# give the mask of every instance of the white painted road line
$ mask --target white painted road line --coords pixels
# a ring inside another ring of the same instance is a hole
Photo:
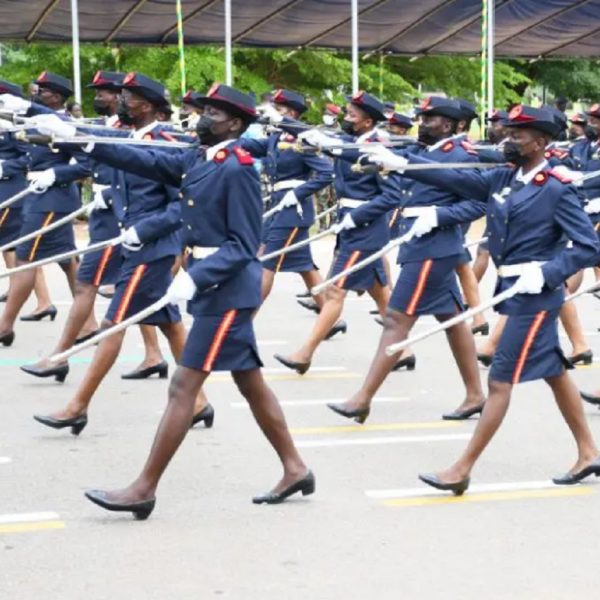
[[[542,481],[533,481],[513,482],[482,484],[473,485],[468,488],[469,493],[480,493],[506,491],[535,490],[553,488],[558,487],[550,480],[544,480]],[[365,491],[365,495],[370,498],[377,499],[386,499],[407,498],[429,496],[438,496],[441,491],[428,487],[380,490],[369,490]]]
[[[344,372],[348,370],[346,367],[338,366],[333,366],[329,367],[325,366],[325,367],[310,367],[310,373],[329,372]],[[262,370],[263,374],[269,375],[270,374],[288,374],[296,372],[286,367],[272,367],[268,368],[263,368]]]
[[[325,398],[321,399],[316,399],[294,400],[280,401],[279,404],[283,407],[319,406],[324,406],[328,403],[334,403],[346,401],[348,398]],[[397,403],[409,401],[408,397],[377,397],[372,401],[379,404],[384,403]],[[231,402],[231,408],[248,408],[247,402]]]
[[[0,515],[0,524],[22,523],[29,522],[33,522],[53,520],[59,520],[60,516],[56,513],[52,512],[42,512],[38,513],[7,514]]]
[[[465,434],[447,434],[433,435],[411,436],[392,436],[365,438],[358,439],[316,440],[309,440],[294,438],[295,445],[299,448],[341,447],[348,446],[382,445],[412,443],[422,443],[444,441],[464,441],[470,439],[471,435],[469,432]]]

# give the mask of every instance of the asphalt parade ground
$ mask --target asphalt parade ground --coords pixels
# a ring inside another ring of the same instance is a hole
[[[280,467],[228,374],[213,373],[205,390],[217,413],[214,428],[191,430],[158,489],[156,510],[147,521],[137,522],[128,514],[107,513],[87,501],[82,494],[87,489],[124,487],[138,472],[146,456],[167,398],[167,380],[122,381],[119,375],[141,363],[143,348],[137,328],[128,332],[120,359],[91,403],[88,426],[77,439],[65,430],[53,431],[33,421],[33,413],[48,413],[66,404],[82,377],[94,351],[86,351],[71,360],[71,373],[64,384],[30,378],[17,368],[51,349],[66,318],[70,302],[66,283],[55,265],[45,270],[58,313],[56,322],[17,323],[15,344],[0,350],[0,599],[5,600],[203,599],[224,598],[237,600],[544,599],[598,598],[597,551],[600,534],[600,486],[595,480],[571,487],[554,487],[549,478],[567,470],[575,460],[575,446],[546,385],[542,381],[517,386],[506,422],[473,473],[472,487],[462,499],[429,489],[417,479],[417,473],[446,467],[464,447],[477,421],[454,423],[441,421],[441,414],[461,404],[463,388],[443,333],[415,345],[416,371],[392,373],[378,395],[366,425],[359,426],[332,413],[324,403],[345,399],[357,388],[369,365],[381,331],[369,313],[374,303],[366,296],[349,295],[344,314],[349,330],[322,345],[307,376],[297,376],[274,361],[273,352],[292,352],[308,334],[315,316],[296,304],[295,293],[303,291],[300,277],[282,273],[255,323],[266,377],[281,401],[294,438],[317,479],[317,493],[276,506],[254,506],[251,496],[269,489],[280,478]],[[600,301],[589,295],[577,300],[580,317],[596,362],[571,372],[579,387],[590,392],[600,387]],[[316,261],[325,272],[333,246],[331,238],[315,246]],[[596,438],[600,443],[600,411],[586,404],[585,410]],[[494,279],[490,268],[482,286],[483,298],[489,297]],[[415,332],[434,325],[433,317],[418,322]],[[109,303],[100,297],[96,309],[99,319]]]

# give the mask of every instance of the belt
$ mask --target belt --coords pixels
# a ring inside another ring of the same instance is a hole
[[[502,278],[520,277],[523,273],[526,267],[533,264],[542,265],[547,261],[530,261],[530,262],[511,265],[503,265],[498,268],[498,276]]]
[[[438,208],[435,206],[429,206],[425,207],[406,207],[402,209],[401,214],[402,218],[416,218],[427,212],[432,208]]]
[[[217,252],[219,249],[219,247],[211,247],[193,246],[188,248],[194,259],[201,260],[206,258]]]
[[[92,189],[93,193],[101,192],[111,187],[110,185],[106,185],[95,183],[92,184]]]
[[[367,201],[365,200],[354,199],[348,198],[340,198],[339,201],[339,206],[343,208],[356,208],[362,205]]]
[[[276,182],[273,186],[273,191],[276,192],[284,190],[294,189],[308,182],[304,180],[290,179],[292,180],[287,180]]]

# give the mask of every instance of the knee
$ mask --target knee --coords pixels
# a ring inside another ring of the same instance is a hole
[[[169,386],[169,401],[180,402],[193,395],[186,381],[186,378],[183,374],[180,369],[177,369],[170,381]]]
[[[512,388],[512,383],[504,382],[489,378],[488,382],[489,396],[505,397],[509,396]]]
[[[242,375],[238,373],[232,373],[236,385],[240,393],[245,399],[249,400],[252,395],[253,387],[250,383],[248,379]]]
[[[339,288],[335,285],[328,287],[326,291],[325,297],[325,301],[338,304],[341,304],[345,296],[345,292]]]

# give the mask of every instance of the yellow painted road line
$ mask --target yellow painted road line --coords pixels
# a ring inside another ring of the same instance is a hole
[[[453,428],[460,427],[461,423],[449,421],[436,421],[432,422],[414,422],[392,423],[372,424],[322,427],[292,428],[290,431],[292,435],[303,435],[323,433],[369,432],[378,431],[417,430],[424,429]]]
[[[328,403],[336,403],[345,401],[348,398],[320,398],[318,399],[281,400],[278,403],[283,407],[299,407],[314,406],[323,407]],[[376,404],[391,403],[400,403],[409,401],[410,397],[375,397],[372,402]],[[246,402],[231,402],[231,408],[249,408],[248,403]]]
[[[0,534],[30,532],[48,530],[54,530],[66,528],[66,524],[62,521],[41,521],[39,522],[17,523],[2,525],[0,523]]]
[[[318,380],[341,379],[355,379],[365,376],[358,373],[347,372],[339,373],[320,373],[300,375],[291,373],[288,375],[265,375],[264,377],[265,381],[309,381]],[[229,382],[234,382],[230,376],[212,376],[207,380],[207,384]]]
[[[470,493],[467,491],[464,496],[451,496],[449,495],[433,497],[429,496],[425,497],[390,499],[382,501],[386,507],[408,507],[436,505],[499,501],[564,497],[581,496],[594,494],[594,490],[590,487],[576,486],[568,487],[552,489],[497,492],[483,493]]]
[[[426,443],[452,441],[466,441],[470,439],[471,433],[459,434],[414,435],[410,436],[357,437],[337,439],[315,439],[311,440],[301,439],[294,439],[297,448],[316,448],[358,446],[384,445],[414,443]]]

